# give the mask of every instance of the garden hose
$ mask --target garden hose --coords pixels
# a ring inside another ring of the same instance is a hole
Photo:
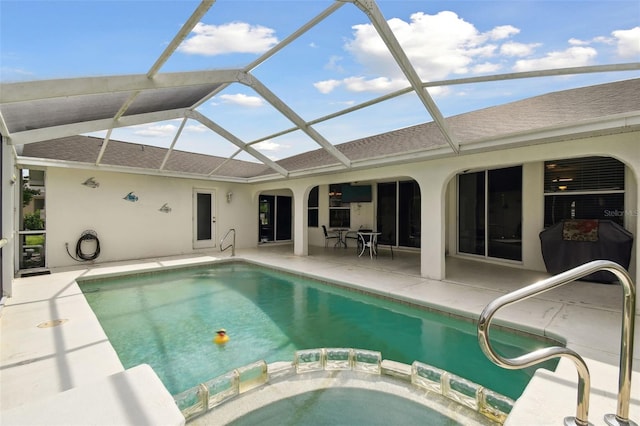
[[[68,243],[66,243],[66,250],[70,257],[77,261],[90,261],[94,260],[99,257],[100,251],[100,243],[97,234],[94,230],[85,230],[81,235],[77,242],[76,247],[76,257],[72,256],[69,250]],[[82,243],[91,241],[95,241],[96,247],[93,253],[86,253],[82,251]]]

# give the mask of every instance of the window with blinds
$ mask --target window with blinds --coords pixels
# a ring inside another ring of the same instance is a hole
[[[544,182],[545,194],[545,228],[565,219],[609,219],[623,226],[623,217],[614,213],[624,211],[625,168],[623,163],[613,158],[607,157],[586,157],[582,158],[557,160],[545,162]]]

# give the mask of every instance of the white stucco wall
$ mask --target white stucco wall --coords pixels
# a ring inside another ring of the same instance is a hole
[[[248,187],[232,184],[153,176],[56,168],[48,168],[46,194],[47,216],[47,256],[49,268],[77,264],[66,252],[65,243],[69,243],[69,250],[74,254],[76,244],[83,231],[91,229],[97,232],[102,250],[97,261],[103,262],[183,254],[206,250],[193,250],[193,190],[198,189],[215,191],[215,205],[214,247],[208,250],[218,250],[219,240],[229,228],[237,228],[236,242],[238,247],[255,246],[257,228],[254,202]],[[96,189],[80,184],[91,176],[100,184]],[[138,198],[138,202],[130,202],[123,199],[131,190]],[[164,213],[158,210],[167,202],[172,212]],[[233,192],[232,202],[227,202],[226,193]]]

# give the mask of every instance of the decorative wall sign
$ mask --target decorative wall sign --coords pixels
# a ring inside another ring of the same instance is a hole
[[[170,213],[172,209],[168,206],[168,203],[166,203],[158,210],[161,212],[166,213]]]
[[[99,183],[95,181],[94,177],[90,177],[85,181],[81,184],[91,188],[95,188],[99,187],[100,184]]]
[[[137,202],[139,198],[133,192],[129,192],[125,197],[123,197],[124,200],[132,202]]]

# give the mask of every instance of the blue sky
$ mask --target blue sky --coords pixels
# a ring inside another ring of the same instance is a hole
[[[424,82],[550,68],[640,62],[640,1],[578,1],[428,1],[378,0],[379,7]],[[0,0],[0,81],[7,82],[103,75],[142,74],[147,72],[200,2],[187,0],[87,1],[60,1]],[[318,25],[251,72],[304,119],[311,120],[408,86],[406,80],[380,41],[365,13],[349,2]],[[172,72],[243,67],[332,4],[328,1],[217,0],[160,72]],[[445,117],[552,91],[640,76],[637,71],[562,77],[550,77],[434,88],[429,90]],[[198,110],[247,143],[293,126],[249,87],[238,84],[230,86]],[[432,120],[415,95],[405,96],[314,126],[328,141],[339,143]],[[176,149],[228,156],[237,148],[195,121],[189,120]],[[173,121],[114,130],[111,138],[168,147],[181,122]],[[319,147],[305,135],[296,132],[254,146],[274,160]],[[237,158],[250,159],[245,153]]]

